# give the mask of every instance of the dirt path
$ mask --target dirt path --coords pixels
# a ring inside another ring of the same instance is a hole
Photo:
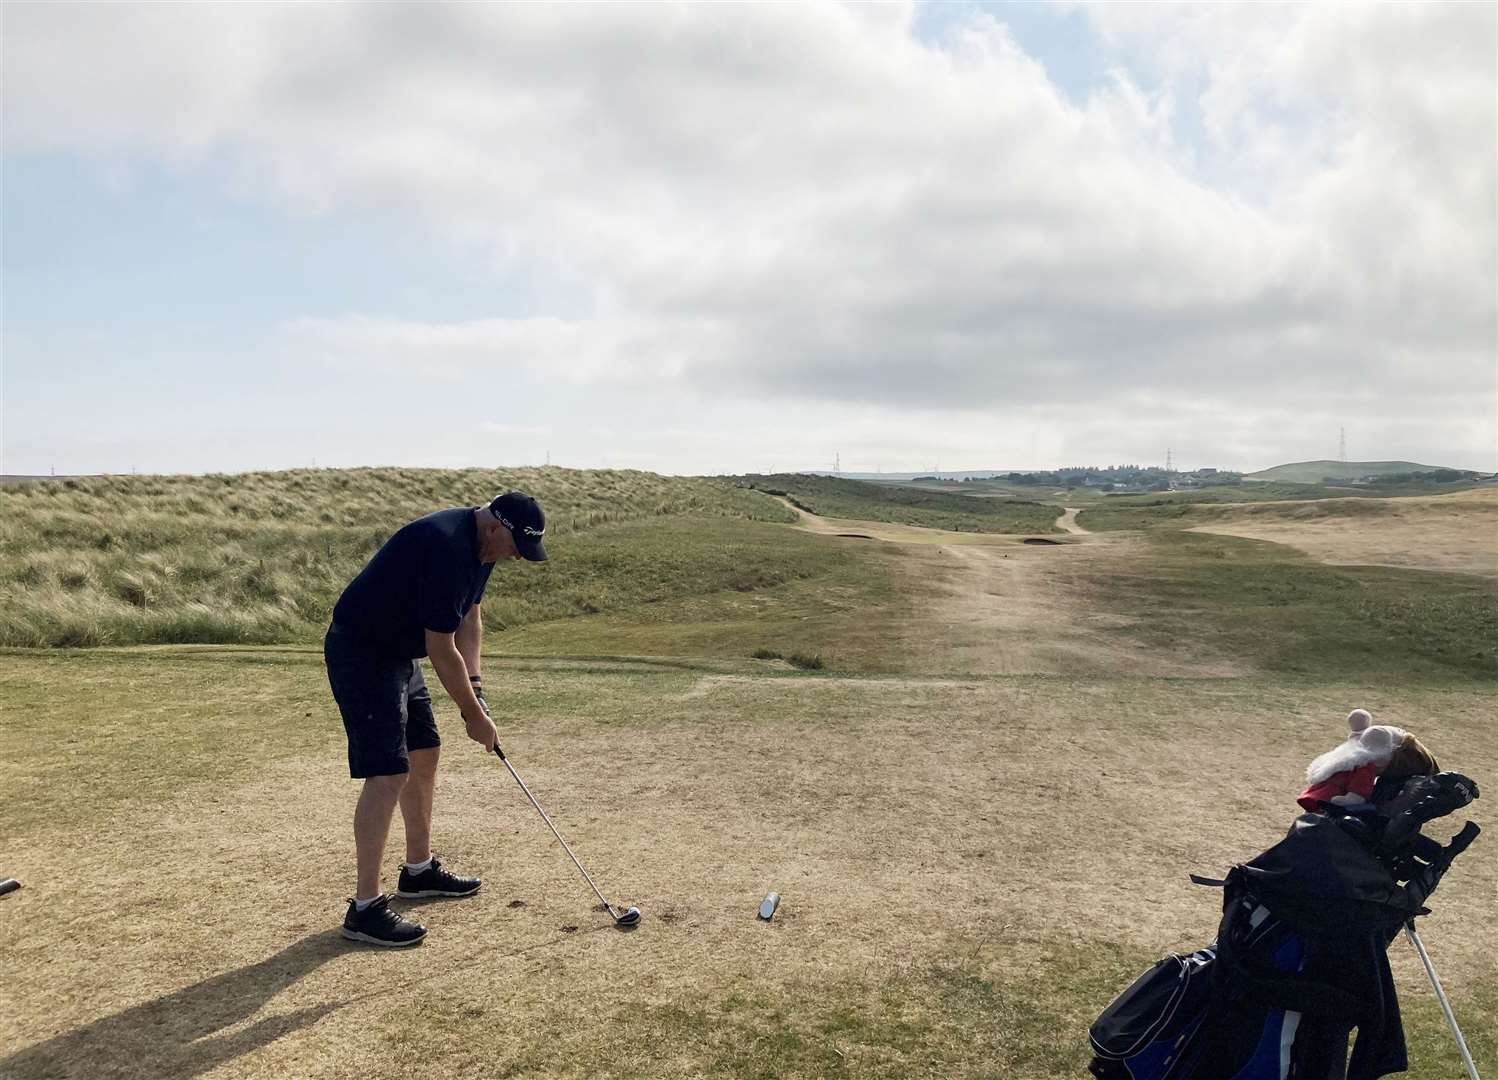
[[[1193,655],[1186,646],[1168,652],[1145,647],[1135,636],[1121,632],[1133,624],[1132,618],[1097,609],[1089,600],[1087,579],[1110,564],[1124,564],[1137,557],[1135,538],[1113,536],[1051,545],[1026,545],[1007,537],[1008,544],[955,544],[934,549],[927,557],[927,601],[913,613],[906,637],[907,649],[921,671],[949,673],[1220,677],[1244,674],[1243,668],[1220,659],[1208,660]]]
[[[1074,524],[1077,510],[1068,508],[1057,524],[1078,538],[1037,540],[1022,534],[963,533],[900,524],[820,517],[781,500],[798,515],[799,527],[821,534],[908,545],[921,596],[906,625],[903,643],[912,670],[948,674],[1067,674],[1193,677],[1221,677],[1245,674],[1245,669],[1220,660],[1206,661],[1192,655],[1186,645],[1170,653],[1148,648],[1121,631],[1133,623],[1129,618],[1095,609],[1087,597],[1086,578],[1105,564],[1127,562],[1137,556],[1138,539],[1124,534],[1094,534]]]
[[[1076,520],[1080,510],[1076,508],[1066,507],[1056,523],[1058,527],[1069,533],[1080,535],[1091,535],[1091,531],[1080,526]]]

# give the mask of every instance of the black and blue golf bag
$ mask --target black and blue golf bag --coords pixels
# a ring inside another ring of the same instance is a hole
[[[1452,861],[1480,831],[1470,821],[1445,847],[1419,833],[1419,824],[1476,798],[1476,785],[1457,773],[1412,779],[1403,793],[1374,812],[1344,813],[1335,808],[1300,816],[1282,841],[1217,881],[1191,876],[1199,884],[1224,888],[1223,911],[1216,939],[1204,949],[1159,960],[1106,1008],[1089,1030],[1094,1055],[1089,1071],[1100,1080],[1370,1080],[1408,1067],[1396,990],[1387,958],[1387,946],[1407,921],[1427,912],[1424,902]]]

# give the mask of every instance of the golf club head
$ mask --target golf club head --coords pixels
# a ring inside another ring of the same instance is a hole
[[[616,928],[625,929],[631,928],[635,926],[640,922],[641,916],[640,910],[636,907],[631,907],[616,916],[615,921]]]

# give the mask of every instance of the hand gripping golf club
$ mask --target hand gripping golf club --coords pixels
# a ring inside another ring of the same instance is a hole
[[[1417,951],[1432,985],[1447,1023],[1454,1036],[1459,1051],[1471,1080],[1480,1080],[1476,1067],[1458,1027],[1448,999],[1444,992],[1428,954],[1415,928],[1413,918],[1405,923],[1404,930],[1407,937]]]
[[[583,866],[570,849],[549,817],[539,804],[508,760],[501,747],[496,743],[493,751],[505,765],[512,776],[550,829],[564,850],[577,867],[613,919],[616,927],[620,929],[628,929],[638,924],[642,914],[637,907],[631,907],[621,912],[617,911],[605,898]]]

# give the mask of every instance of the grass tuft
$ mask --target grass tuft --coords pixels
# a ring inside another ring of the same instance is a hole
[[[820,655],[809,655],[798,653],[794,653],[784,658],[794,667],[805,670],[820,670],[824,668],[824,661]]]

